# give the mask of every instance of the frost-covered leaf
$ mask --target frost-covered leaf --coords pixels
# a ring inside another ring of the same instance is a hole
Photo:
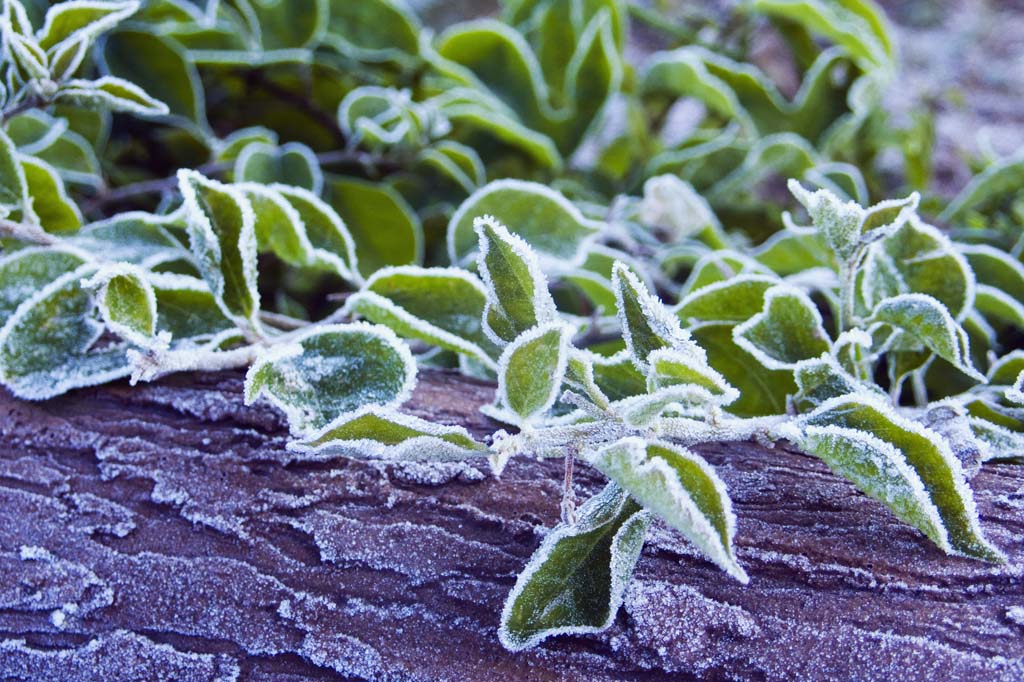
[[[788,185],[791,192],[805,207],[815,226],[824,236],[828,244],[841,261],[851,261],[867,244],[892,234],[914,215],[919,202],[919,195],[915,192],[905,199],[884,201],[867,209],[852,201],[844,201],[828,189],[821,189],[810,193],[797,181],[791,180]]]
[[[612,284],[616,297],[618,314],[624,340],[637,368],[644,372],[648,369],[648,357],[655,349],[668,348],[703,358],[703,353],[690,339],[690,334],[681,328],[678,318],[656,297],[652,295],[636,275],[623,263],[617,263],[613,269]]]
[[[488,215],[475,220],[475,229],[478,235],[479,251],[477,259],[479,272],[487,290],[488,297],[484,315],[484,331],[495,343],[510,342],[530,328],[556,319],[557,313],[535,253],[522,238],[509,232],[506,227]]]
[[[955,319],[962,320],[968,313],[974,301],[975,276],[967,261],[943,233],[914,216],[892,234],[870,247],[862,265],[861,293],[868,311],[885,298],[907,293],[917,293],[929,295],[943,303]]]
[[[122,1],[96,0],[75,0],[55,4],[46,11],[44,23],[37,33],[40,45],[45,49],[50,50],[64,41],[75,40],[83,38],[94,39],[137,11],[140,3],[134,0]]]
[[[816,306],[805,293],[788,285],[778,285],[766,291],[763,311],[735,328],[733,334],[736,343],[771,369],[793,369],[799,361],[817,357],[830,350],[831,341],[824,329],[821,316]]]
[[[740,397],[729,406],[729,411],[735,415],[747,417],[780,414],[785,413],[787,396],[794,394],[796,390],[791,370],[775,370],[765,367],[763,363],[736,344],[733,337],[733,324],[710,323],[690,328],[694,342],[706,351],[709,364],[740,392]]]
[[[254,141],[243,147],[236,157],[233,172],[234,182],[250,182],[267,185],[276,183],[303,188],[319,195],[323,187],[323,175],[316,157],[310,148],[300,143],[288,143],[279,147],[260,141]]]
[[[870,321],[887,324],[898,330],[902,336],[910,338],[920,343],[967,375],[982,383],[986,379],[972,366],[968,335],[952,317],[947,309],[937,299],[921,294],[903,294],[881,301],[874,309]],[[902,350],[900,338],[889,342],[895,350]]]
[[[672,349],[664,348],[653,351],[648,357],[649,371],[647,377],[648,391],[652,393],[667,387],[689,386],[707,391],[708,401],[718,405],[727,405],[735,401],[739,396],[739,392],[728,383],[723,376],[707,364],[707,360],[703,353],[682,352]]]
[[[115,112],[123,112],[145,116],[157,116],[169,113],[169,108],[165,103],[149,95],[145,90],[131,82],[117,77],[105,76],[95,80],[73,79],[62,85],[57,96],[57,100],[68,100],[80,106],[86,105],[107,108]]]
[[[246,190],[258,195],[266,194],[267,200],[274,201],[278,195],[287,201],[293,210],[281,207],[265,216],[259,213],[256,227],[261,243],[266,244],[283,258],[294,264],[332,271],[350,283],[359,284],[362,280],[358,270],[358,259],[355,242],[345,223],[333,208],[310,191],[298,187],[275,185],[261,189],[258,185],[245,184]]]
[[[648,179],[643,186],[643,197],[639,209],[639,219],[645,226],[662,228],[667,231],[668,241],[672,243],[696,235],[706,229],[721,229],[720,223],[705,199],[694,190],[693,186],[674,175],[662,175]]]
[[[17,149],[12,141],[4,131],[0,129],[0,212],[7,212],[28,205],[29,198],[27,182]]]
[[[86,226],[65,240],[72,245],[107,261],[132,263],[147,268],[151,268],[164,262],[181,260],[188,257],[188,252],[179,240],[174,238],[169,228],[177,224],[177,216],[162,216],[141,212],[126,212]]]
[[[462,427],[437,424],[387,408],[370,405],[345,414],[303,439],[289,443],[289,450],[314,455],[339,454],[350,457],[380,459],[396,461],[442,461],[463,459],[479,455],[488,449],[477,441]]]
[[[1012,385],[1003,392],[1007,400],[1020,406],[1024,406],[1024,371],[1022,371]]]
[[[889,66],[894,59],[895,51],[890,27],[881,8],[868,0],[842,0],[838,2],[827,0],[756,0],[751,4],[756,11],[796,22],[809,30],[833,41],[842,47],[867,69]]]
[[[560,525],[550,531],[518,578],[506,601],[502,612],[499,638],[507,650],[518,651],[529,648],[554,635],[602,631],[611,624],[621,604],[625,590],[641,551],[650,517],[618,486],[611,484],[579,508],[577,523]]]
[[[16,251],[0,258],[0,327],[21,304],[46,286],[60,277],[77,269],[88,261],[84,253],[69,248],[33,247]]]
[[[189,233],[191,251],[203,277],[227,314],[240,324],[257,332],[261,328],[258,316],[260,304],[260,298],[257,286],[257,242],[255,230],[255,215],[251,203],[241,191],[205,177],[196,171],[182,170],[178,173],[179,189],[185,200],[185,212]]]
[[[702,287],[688,294],[676,307],[676,315],[685,323],[689,325],[713,322],[728,323],[740,323],[763,311],[765,293],[780,282],[776,277],[762,275],[741,275],[731,279]]]
[[[145,272],[137,266],[124,264],[103,267],[88,280],[82,283],[85,288],[94,290],[98,309],[108,329],[130,343],[142,346],[150,345],[156,332],[157,318],[157,301],[155,291],[149,283]]]
[[[669,525],[683,534],[703,553],[717,565],[741,582],[746,583],[748,579],[745,572],[735,559],[732,543],[735,532],[735,519],[724,483],[704,460],[690,451],[663,441],[646,441],[640,438],[628,437],[592,453],[583,453],[585,459],[621,486],[644,507],[664,519]]]
[[[973,178],[946,207],[939,217],[941,223],[952,224],[961,223],[973,211],[979,210],[1004,200],[1007,196],[1019,190],[1024,179],[1024,153],[1019,153],[991,164]]]
[[[833,356],[825,354],[818,358],[809,359],[796,363],[794,370],[794,377],[798,390],[793,399],[795,407],[802,412],[811,411],[830,399],[867,390],[875,391],[881,396],[883,391],[872,384],[865,384],[844,369]]]
[[[95,273],[95,265],[86,264],[46,285],[22,302],[0,330],[0,381],[15,395],[26,400],[41,400],[62,394],[71,389],[105,383],[129,375],[124,348],[116,345],[93,349],[105,326],[97,317],[95,303],[91,294],[81,286],[81,280]]]
[[[586,218],[579,209],[563,196],[544,185],[517,180],[499,180],[488,184],[465,200],[449,222],[447,235],[449,255],[453,264],[464,265],[474,257],[477,243],[474,233],[476,219],[485,215],[493,216],[497,221],[507,226],[532,247],[545,265],[560,268],[581,264],[585,256],[585,249],[603,228],[602,223]]]
[[[551,407],[559,395],[566,368],[572,328],[560,321],[535,327],[521,334],[505,348],[499,360],[498,385],[498,400],[500,405],[507,408],[525,423],[529,423]]]
[[[260,355],[250,368],[246,378],[246,403],[251,403],[263,394],[286,414],[294,434],[305,434],[323,427],[341,416],[369,405],[385,408],[396,408],[408,399],[415,385],[416,365],[407,346],[387,328],[360,323],[317,326],[298,336],[290,343],[275,346]]]
[[[1004,556],[983,537],[973,496],[966,483],[961,464],[943,437],[920,424],[894,414],[892,408],[883,401],[868,394],[856,394],[828,400],[803,420],[802,447],[824,459],[833,468],[848,478],[864,492],[887,504],[898,517],[919,529],[943,550],[990,561],[1002,561]]]
[[[590,396],[596,396],[599,403],[604,406],[611,402],[643,394],[647,391],[647,379],[636,367],[629,352],[624,350],[610,357],[600,356],[590,351],[571,349],[566,379],[569,384]]]
[[[358,3],[347,0],[329,0],[329,20],[323,41],[341,52],[359,60],[371,62],[390,61],[405,63],[419,53],[419,36],[421,29],[419,22],[404,0],[362,0]]]
[[[149,272],[146,277],[153,287],[157,301],[157,327],[159,333],[171,335],[171,348],[182,346],[190,347],[227,344],[243,340],[241,333],[230,319],[226,316],[207,286],[201,279],[185,275]]]
[[[65,233],[77,231],[82,226],[82,215],[78,207],[68,194],[62,179],[51,165],[40,159],[28,156],[21,156],[21,162],[31,203],[31,209],[43,229],[51,233]]]
[[[149,31],[132,29],[115,31],[106,37],[102,46],[103,62],[109,75],[116,76],[137,86],[151,97],[166,104],[171,114],[189,119],[201,125],[205,124],[205,101],[204,92],[196,66],[187,56],[181,46],[171,39]]]
[[[464,270],[456,268],[423,268],[408,266],[400,268],[387,268],[377,271],[367,282],[363,289],[349,298],[346,304],[349,311],[390,328],[403,337],[414,338],[445,349],[468,355],[496,372],[497,366],[492,357],[498,354],[496,347],[483,331],[482,323],[487,296],[484,286],[477,278]]]
[[[327,201],[337,212],[344,222],[354,240],[360,272],[366,278],[382,267],[418,264],[423,261],[424,239],[423,230],[419,217],[400,194],[389,187],[352,178],[332,179],[327,185]]]

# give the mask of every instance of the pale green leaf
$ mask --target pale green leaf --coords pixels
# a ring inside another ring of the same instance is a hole
[[[103,266],[90,280],[81,283],[86,288],[95,290],[95,298],[100,313],[108,329],[130,343],[142,346],[150,346],[156,333],[157,317],[157,300],[155,292],[148,280],[145,271],[137,266],[125,264]]]
[[[966,483],[961,465],[944,439],[936,433],[919,424],[894,414],[890,405],[868,394],[854,395],[828,400],[803,420],[804,431],[811,439],[807,447],[852,480],[863,491],[889,505],[898,516],[920,530],[945,551],[991,561],[1004,561],[1002,554],[983,537],[973,496]]]
[[[57,95],[57,101],[66,100],[80,106],[94,106],[106,108],[115,112],[127,112],[135,115],[150,116],[166,115],[170,110],[165,103],[152,97],[143,89],[131,82],[114,76],[105,76],[95,80],[73,79],[61,85]]]
[[[416,382],[416,364],[407,346],[387,328],[360,323],[318,326],[296,337],[292,343],[277,345],[261,354],[249,369],[246,380],[246,403],[250,403],[263,395],[288,415],[293,434],[302,435],[320,429],[341,416],[369,405],[385,408],[398,407],[409,398]]]
[[[628,437],[592,453],[583,453],[586,460],[621,486],[644,507],[660,517],[690,540],[705,556],[742,583],[749,582],[746,573],[736,560],[732,545],[735,532],[735,519],[728,494],[722,481],[702,458],[686,449],[661,441],[648,442],[640,438]]]
[[[778,285],[766,291],[763,311],[734,329],[734,341],[742,348],[762,362],[769,369],[793,369],[798,362],[817,357],[830,350],[831,341],[823,326],[822,318],[817,308],[808,296],[800,290],[788,285]]]
[[[565,374],[572,329],[560,321],[535,327],[521,334],[505,348],[499,360],[498,385],[497,397],[500,406],[506,407],[524,423],[529,423],[551,408],[560,393],[563,378]]]
[[[31,247],[7,254],[0,258],[0,327],[12,315],[19,306],[49,284],[65,274],[72,272],[87,262],[87,256],[73,249],[58,247]]]
[[[318,195],[323,187],[323,178],[318,161],[310,148],[300,143],[288,143],[279,147],[260,141],[256,141],[248,144],[237,153],[233,173],[234,182],[251,182],[259,184],[271,184],[278,183],[306,189]]]
[[[51,233],[65,233],[77,231],[82,226],[82,215],[78,207],[68,194],[63,181],[54,168],[43,160],[29,156],[21,156],[21,161],[33,212],[42,228]]]

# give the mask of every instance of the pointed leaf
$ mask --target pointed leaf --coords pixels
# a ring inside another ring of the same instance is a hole
[[[608,627],[614,619],[642,548],[650,517],[617,486],[611,484],[580,507],[576,524],[556,526],[546,537],[518,578],[506,601],[502,612],[499,638],[507,650],[518,651],[533,647],[548,637],[560,634],[598,632]]]
[[[648,442],[636,437],[623,439],[596,452],[584,454],[586,460],[621,486],[644,507],[656,514],[689,539],[705,556],[742,583],[749,582],[746,574],[735,558],[732,545],[735,528],[735,517],[724,484],[704,460],[690,451],[662,441]]]
[[[702,287],[691,292],[676,306],[676,314],[681,320],[689,325],[712,322],[729,323],[738,323],[743,322],[763,311],[765,293],[780,281],[775,277],[763,275],[741,275],[731,279]]]
[[[84,287],[95,290],[98,309],[108,329],[130,343],[143,346],[151,345],[156,332],[157,316],[157,301],[155,291],[148,281],[145,272],[136,266],[120,264],[101,268],[89,281],[82,282]]]
[[[21,304],[52,282],[84,265],[87,259],[84,254],[68,248],[34,247],[19,250],[0,258],[0,327]]]
[[[869,394],[855,394],[828,400],[803,420],[804,432],[810,434],[812,453],[826,457],[866,493],[888,504],[895,504],[894,512],[923,532],[944,551],[991,561],[1002,561],[1004,556],[983,537],[976,506],[961,465],[944,439],[932,430],[895,414],[887,403]],[[921,495],[908,471],[912,471],[920,480],[925,496]],[[899,464],[900,455],[906,460],[906,470]],[[923,498],[929,500],[935,512],[922,502]]]
[[[793,369],[799,361],[817,357],[830,350],[831,341],[824,329],[821,316],[816,306],[805,293],[789,285],[778,285],[766,291],[763,311],[734,329],[734,339],[736,343],[770,369]]]
[[[547,281],[538,264],[536,254],[520,237],[509,232],[506,227],[488,215],[474,221],[479,243],[478,268],[489,295],[485,312],[484,331],[497,342],[510,342],[523,332],[533,327],[556,319],[557,313],[547,286]]]
[[[261,329],[258,317],[260,300],[257,284],[257,241],[255,231],[255,215],[251,204],[244,194],[236,189],[205,177],[196,171],[182,170],[178,172],[179,189],[183,196],[190,241],[190,248],[200,272],[226,313],[239,323],[255,331]]]
[[[106,76],[92,81],[76,79],[71,80],[61,86],[56,100],[68,100],[80,106],[85,105],[106,108],[114,112],[123,112],[145,116],[157,116],[169,114],[169,108],[165,103],[151,96],[140,87],[124,79],[112,76]]]
[[[508,408],[524,422],[529,422],[551,408],[559,395],[565,371],[572,328],[559,321],[536,327],[520,335],[506,347],[499,360],[498,387],[498,399],[500,404]]]
[[[403,337],[418,339],[430,344],[470,356],[496,372],[497,365],[492,358],[498,350],[483,331],[482,323],[487,297],[484,285],[467,271],[455,268],[423,268],[408,266],[400,268],[387,268],[377,271],[367,282],[363,289],[350,297],[346,303],[349,311],[390,328]]]

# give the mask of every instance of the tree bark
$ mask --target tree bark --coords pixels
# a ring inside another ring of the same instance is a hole
[[[502,650],[495,633],[502,603],[517,574],[559,514],[563,463],[514,460],[499,480],[472,466],[381,465],[341,458],[307,461],[288,453],[284,418],[268,406],[243,407],[239,373],[181,376],[134,389],[121,384],[84,390],[44,403],[24,403],[0,392],[0,678],[44,680],[434,680],[937,679],[1020,680],[1024,675],[1024,547],[1024,469],[989,465],[972,481],[985,532],[1011,559],[1004,567],[949,557],[814,459],[789,450],[749,444],[708,445],[699,449],[725,480],[738,515],[737,552],[752,581],[743,587],[697,555],[677,533],[655,524],[615,624],[603,634],[550,639],[537,649],[514,655]],[[480,436],[496,428],[475,409],[493,396],[493,387],[446,373],[425,372],[409,408],[414,414],[465,426]],[[598,474],[579,466],[576,481],[581,498],[603,485]]]

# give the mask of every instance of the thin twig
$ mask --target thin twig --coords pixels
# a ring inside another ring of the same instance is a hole
[[[573,485],[573,474],[575,455],[575,449],[571,447],[566,451],[562,500],[560,505],[562,522],[568,525],[574,525],[576,522],[576,497]]]
[[[26,223],[19,223],[5,219],[0,219],[0,237],[14,238],[23,241],[41,245],[50,245],[57,244],[61,239],[44,231],[40,226]]]
[[[0,123],[5,124],[11,119],[30,110],[46,106],[47,102],[38,97],[33,96],[26,99],[8,109],[3,111],[0,115]]]

